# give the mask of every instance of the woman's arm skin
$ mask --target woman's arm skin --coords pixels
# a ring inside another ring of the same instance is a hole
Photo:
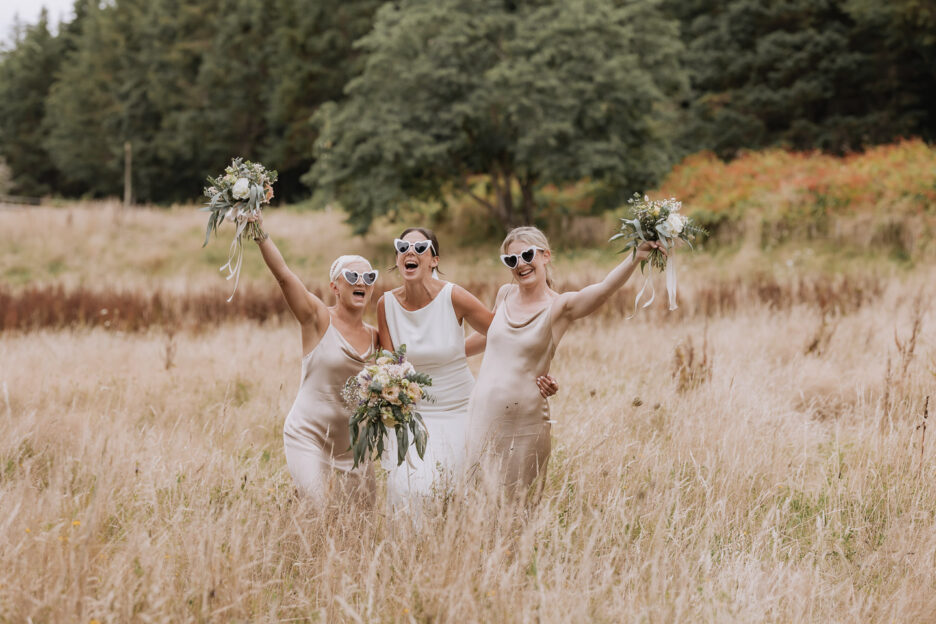
[[[257,241],[263,258],[269,269],[276,279],[283,293],[289,308],[301,327],[304,356],[314,349],[328,325],[329,319],[327,307],[318,297],[308,291],[297,276],[289,269],[279,250],[270,238],[265,238]]]
[[[578,291],[563,293],[556,302],[559,317],[566,326],[573,321],[580,319],[591,314],[607,301],[610,296],[625,284],[641,261],[649,257],[650,250],[658,248],[666,255],[666,250],[659,242],[645,242],[638,249],[636,257],[629,256],[609,273],[602,281],[588,286]]]
[[[460,286],[454,284],[452,292],[452,301],[455,312],[459,322],[466,320],[471,327],[480,334],[486,335],[488,329],[493,318],[493,313],[479,300],[469,292]]]
[[[386,295],[381,295],[377,303],[377,315],[378,335],[380,348],[391,351],[394,349],[388,326],[386,322],[385,305],[384,299]]]
[[[466,357],[471,357],[483,353],[486,347],[486,335],[475,332],[465,340],[465,347]]]
[[[466,356],[469,357],[483,353],[486,347],[486,332],[484,333],[477,333],[473,334],[467,338],[465,344]],[[491,321],[488,321],[488,327],[493,319],[497,309],[505,297],[510,285],[504,283],[499,289],[496,295],[494,305],[490,313]]]

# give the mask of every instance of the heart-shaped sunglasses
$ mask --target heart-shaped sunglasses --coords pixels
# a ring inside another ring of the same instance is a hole
[[[425,240],[412,242],[400,239],[395,239],[393,244],[398,254],[405,254],[410,249],[411,245],[416,254],[420,255],[424,254],[427,250],[432,249],[434,250],[434,246],[430,240]]]
[[[526,264],[532,263],[537,251],[543,251],[542,248],[532,246],[517,254],[506,254],[499,256],[504,265],[511,269],[513,269],[517,267],[520,261]]]
[[[355,285],[361,280],[363,281],[364,285],[369,286],[374,284],[380,271],[374,270],[360,273],[356,271],[346,269],[342,271],[342,275],[349,285]]]

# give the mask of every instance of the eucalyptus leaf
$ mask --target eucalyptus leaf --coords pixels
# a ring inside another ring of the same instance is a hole
[[[424,456],[427,444],[427,431],[424,425],[420,424],[420,425],[415,432],[415,445],[418,455],[421,460]],[[421,415],[417,414],[418,420],[422,423]]]
[[[398,465],[402,464],[405,458],[408,446],[408,439],[405,428],[401,426],[397,426],[395,429],[397,443]]]

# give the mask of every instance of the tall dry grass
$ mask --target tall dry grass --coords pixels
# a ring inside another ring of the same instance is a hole
[[[203,215],[187,208],[122,212],[114,205],[2,212],[0,234],[0,356],[0,622],[371,621],[405,622],[748,621],[926,622],[936,613],[933,570],[936,552],[933,434],[926,435],[925,397],[936,395],[936,317],[927,293],[936,279],[932,267],[831,254],[801,246],[762,253],[755,238],[733,252],[680,256],[680,310],[648,309],[629,321],[637,278],[595,317],[576,326],[563,340],[553,366],[562,388],[554,400],[554,449],[540,505],[517,515],[483,491],[438,491],[418,520],[394,515],[381,504],[372,510],[313,507],[296,496],[282,454],[282,425],[299,383],[299,336],[257,254],[250,256],[235,304],[223,304],[228,285],[219,276],[227,246],[220,240],[201,250]],[[386,267],[394,224],[383,224],[367,239],[350,239],[339,214],[274,211],[267,224],[292,267],[313,287],[324,289],[323,273],[338,252],[362,252]],[[454,250],[443,235],[445,273],[489,301],[503,277],[493,244]],[[558,274],[567,289],[598,278],[618,260],[613,250],[557,249]],[[384,272],[382,289],[397,280]]]
[[[809,348],[823,312],[814,305],[751,305],[721,316],[695,316],[662,325],[650,314],[629,321],[609,316],[582,322],[564,338],[553,368],[563,387],[554,400],[554,449],[541,504],[516,518],[482,492],[438,493],[419,522],[378,509],[316,509],[295,496],[284,461],[280,431],[298,384],[299,340],[292,324],[231,322],[199,333],[117,332],[100,327],[4,334],[0,350],[0,622],[252,621],[562,621],[876,621],[926,622],[936,610],[933,569],[936,547],[933,435],[921,446],[923,404],[936,382],[936,319],[931,308],[914,306],[914,295],[930,274],[889,286],[873,301],[834,316],[836,329],[819,353]],[[689,339],[699,351],[704,333],[707,372],[686,386],[677,351]],[[919,326],[905,373],[902,362],[915,322]]]

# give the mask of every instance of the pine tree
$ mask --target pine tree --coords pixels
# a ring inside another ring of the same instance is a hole
[[[758,0],[667,0],[666,11],[680,19],[687,44],[686,62],[690,72],[693,95],[681,145],[686,152],[709,148],[724,156],[732,156],[739,150],[781,145],[799,149],[817,148],[839,153],[909,135],[933,136],[933,107],[928,105],[934,88],[932,36],[910,27],[928,15],[936,22],[936,13],[927,13],[913,0],[884,3],[871,0],[791,0],[769,3]]]
[[[60,63],[60,42],[49,32],[48,13],[43,9],[37,24],[25,27],[10,49],[0,59],[0,155],[12,172],[11,192],[31,196],[41,196],[58,189],[60,180],[57,171],[44,147],[47,131],[44,124],[47,96]]]

